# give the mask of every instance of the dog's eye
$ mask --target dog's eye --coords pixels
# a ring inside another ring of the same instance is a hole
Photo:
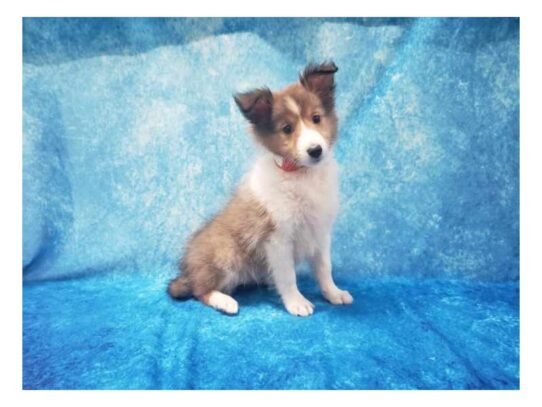
[[[317,124],[320,123],[321,119],[320,115],[316,114],[312,116],[313,123]]]
[[[291,134],[293,130],[292,129],[291,125],[287,125],[285,126],[284,126],[282,130],[283,130],[284,133],[289,135],[290,134]]]

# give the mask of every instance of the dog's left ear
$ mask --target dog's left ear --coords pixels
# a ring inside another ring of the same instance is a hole
[[[338,67],[331,61],[319,65],[311,64],[307,66],[300,76],[300,82],[305,88],[317,94],[320,98],[326,110],[332,110],[334,105],[334,89],[335,91],[334,74],[338,71]]]

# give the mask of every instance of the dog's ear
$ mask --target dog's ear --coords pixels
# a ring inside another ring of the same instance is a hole
[[[300,76],[300,82],[305,88],[313,92],[319,96],[326,110],[332,110],[334,105],[334,89],[335,91],[334,74],[338,71],[338,67],[331,61],[319,65],[311,64],[307,66]]]
[[[261,89],[256,89],[243,93],[234,94],[234,100],[246,119],[257,127],[263,129],[271,129],[271,118],[273,102],[273,97],[271,91],[267,88],[259,88]]]

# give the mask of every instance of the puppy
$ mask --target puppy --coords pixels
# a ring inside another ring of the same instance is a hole
[[[319,65],[309,65],[300,76],[299,81],[274,94],[266,87],[235,95],[234,100],[245,118],[250,122],[253,135],[266,151],[243,179],[225,208],[190,238],[180,263],[180,275],[169,283],[168,292],[174,298],[187,298],[193,296],[205,304],[228,314],[238,313],[238,303],[230,295],[238,285],[265,284],[275,286],[287,311],[293,315],[310,316],[315,306],[301,294],[297,287],[295,267],[300,261],[309,260],[323,295],[332,304],[349,304],[354,301],[349,292],[339,289],[333,281],[330,254],[332,225],[338,209],[338,168],[331,151],[337,139],[338,120],[334,108],[334,76],[338,69],[332,61]]]

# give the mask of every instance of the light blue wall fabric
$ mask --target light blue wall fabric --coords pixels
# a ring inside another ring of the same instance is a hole
[[[519,19],[24,19],[23,115],[23,257],[24,277],[26,281],[69,277],[92,273],[134,273],[172,275],[187,236],[220,209],[257,152],[246,134],[246,124],[231,98],[233,92],[264,85],[277,89],[295,80],[306,62],[333,59],[337,65],[337,107],[340,119],[340,137],[335,153],[341,167],[341,211],[335,227],[333,261],[336,272],[373,276],[446,277],[502,281],[519,279]]]

